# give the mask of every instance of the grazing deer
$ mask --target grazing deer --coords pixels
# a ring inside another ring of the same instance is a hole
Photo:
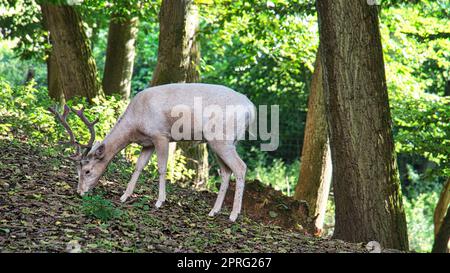
[[[55,109],[49,109],[60,121],[69,135],[70,139],[68,143],[76,147],[76,153],[69,158],[77,162],[77,169],[79,177],[78,192],[81,196],[93,188],[98,182],[108,164],[117,153],[131,143],[138,143],[143,147],[136,164],[136,168],[129,182],[126,190],[120,199],[124,203],[133,192],[139,175],[148,162],[154,150],[156,150],[159,176],[159,194],[156,204],[158,209],[166,199],[165,182],[169,143],[173,141],[196,140],[207,142],[210,148],[216,153],[222,180],[218,196],[209,216],[213,216],[221,210],[232,172],[236,178],[236,188],[230,220],[235,221],[241,211],[246,169],[246,165],[241,159],[236,151],[236,142],[245,136],[245,132],[255,119],[255,106],[243,95],[224,86],[207,84],[192,84],[169,84],[149,88],[137,94],[131,101],[123,114],[103,141],[94,144],[95,134],[94,125],[98,120],[91,122],[83,115],[84,108],[77,110],[71,109],[65,104],[62,117]],[[79,116],[89,129],[91,136],[87,145],[80,144],[76,139],[66,120],[70,110]],[[182,109],[183,118],[187,118],[189,124],[183,124],[180,132],[184,137],[180,139],[174,136],[178,115],[173,113],[176,108]],[[216,109],[209,116],[202,113],[199,107]],[[206,127],[197,123],[216,126],[214,134],[205,130]],[[226,111],[230,106],[236,106],[235,111]],[[200,111],[200,117],[194,113]],[[197,105],[200,98],[202,105]],[[222,130],[224,124],[227,128]]]

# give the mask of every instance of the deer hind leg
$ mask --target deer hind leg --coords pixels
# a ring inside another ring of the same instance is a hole
[[[120,199],[121,202],[125,202],[128,198],[130,196],[131,196],[135,188],[139,176],[144,168],[148,163],[154,150],[154,147],[143,147],[142,149],[139,157],[136,164],[136,168],[129,182],[126,190]]]
[[[230,215],[230,219],[233,223],[237,219],[242,207],[242,200],[244,191],[245,181],[246,165],[239,156],[236,151],[236,147],[232,144],[223,142],[221,143],[214,143],[210,146],[231,170],[234,174],[236,178],[236,186],[232,212]]]
[[[223,162],[223,160],[218,156],[216,157],[220,167],[220,175],[222,179],[222,181],[218,195],[218,196],[215,202],[213,209],[210,211],[209,216],[213,216],[221,210],[223,203],[229,184],[230,176],[231,176],[231,172],[230,168]]]
[[[158,168],[159,176],[159,190],[158,199],[155,205],[158,209],[165,202],[166,198],[166,180],[165,182],[167,168],[168,156],[169,142],[167,138],[162,137],[158,137],[152,140],[155,146],[157,157]]]

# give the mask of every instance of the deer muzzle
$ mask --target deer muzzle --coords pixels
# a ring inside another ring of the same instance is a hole
[[[89,190],[85,188],[80,184],[82,183],[79,183],[77,189],[77,193],[81,196],[85,195],[85,193]]]

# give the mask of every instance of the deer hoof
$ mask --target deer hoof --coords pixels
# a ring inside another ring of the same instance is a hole
[[[217,211],[214,209],[213,209],[209,212],[208,216],[210,217],[214,217],[215,215],[218,211]]]
[[[235,222],[239,214],[237,213],[232,212],[229,218],[231,222]]]
[[[127,198],[128,200],[129,195],[125,193],[126,194],[124,194],[120,197],[120,201],[123,203],[126,202]]]
[[[156,208],[160,208],[162,205],[164,201],[162,201],[158,200],[155,205]]]

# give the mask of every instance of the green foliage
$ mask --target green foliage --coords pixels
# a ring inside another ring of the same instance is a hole
[[[449,160],[450,148],[450,127],[448,126],[450,118],[450,100],[448,92],[450,75],[450,40],[445,35],[448,31],[448,16],[442,15],[443,5],[449,5],[441,1],[421,1],[416,4],[390,8],[383,10],[381,31],[383,40],[387,80],[390,98],[397,152],[423,156],[438,165],[436,175],[445,176],[450,176],[450,164]]]
[[[100,220],[104,222],[117,218],[121,217],[123,213],[120,209],[116,208],[112,202],[108,200],[104,199],[102,195],[96,194],[98,195],[87,195],[83,196],[82,201],[82,210],[85,215],[89,217],[93,217]]]
[[[153,70],[156,66],[157,62],[157,57],[159,33],[159,23],[155,20],[146,20],[140,22],[139,26],[139,30],[136,41],[136,53],[133,77],[132,80],[132,93],[133,95],[144,89],[148,87],[151,80]]]
[[[187,159],[182,153],[181,149],[177,149],[173,155],[173,160],[170,160],[168,164],[168,168],[167,179],[173,182],[178,181],[185,181],[191,179],[195,175],[195,171],[186,167]]]
[[[45,60],[44,59],[50,46],[47,40],[47,33],[42,27],[42,16],[38,5],[35,0],[19,0],[17,1],[0,1],[0,38],[13,39],[17,40],[17,44],[14,48],[15,52],[23,59]]]
[[[48,135],[45,131],[53,131],[52,119],[48,114],[44,114],[44,110],[49,103],[39,106],[35,104],[43,94],[33,87],[34,83],[32,82],[25,86],[19,86],[13,87],[8,83],[0,78],[0,106],[0,115],[2,118],[2,126],[0,134],[11,139],[14,139],[14,133],[21,132],[30,132],[30,142],[34,142],[31,139],[35,140],[36,143],[43,139],[47,139],[52,137],[52,134]]]
[[[323,231],[323,236],[329,238],[333,235],[335,222],[335,208],[334,197],[331,193],[327,202],[327,205],[325,215]]]
[[[136,202],[133,203],[133,207],[139,208],[144,210],[145,211],[151,210],[150,209],[149,203],[151,199],[149,199],[151,198],[147,195],[141,198]]]
[[[407,180],[410,181],[408,185],[403,187],[404,196],[403,201],[407,220],[408,234],[410,245],[410,249],[420,252],[430,252],[431,250],[434,239],[434,228],[433,217],[435,208],[439,198],[440,193],[442,189],[442,184],[436,176],[425,177],[417,173],[412,166],[407,165]]]
[[[434,209],[440,195],[436,192],[426,192],[419,194],[415,199],[410,199],[404,198],[403,202],[405,210],[408,230],[408,236],[410,247],[410,249],[418,252],[430,252],[431,250],[434,239],[433,218]]]
[[[409,164],[402,175],[404,179],[402,187],[404,198],[403,202],[405,209],[408,226],[408,233],[411,249],[422,252],[430,251],[434,237],[433,232],[433,216],[434,210],[444,178],[450,176],[450,164],[449,160],[450,150],[450,92],[450,43],[448,29],[449,1],[420,1],[409,3],[396,3],[381,11],[381,31],[383,42],[387,81],[393,122],[396,151],[401,159],[407,157]],[[410,164],[424,159],[434,162],[423,173],[419,173]]]
[[[36,63],[36,61],[30,60],[25,60],[18,58],[16,54],[13,50],[14,47],[15,49],[18,45],[17,41],[3,40],[3,42],[0,38],[0,76],[6,79],[14,86],[20,85],[24,83],[28,69],[32,69],[34,71],[35,75],[34,79],[38,85],[45,85],[47,80],[46,73],[47,68],[44,64]]]
[[[255,168],[249,172],[249,178],[253,178],[257,179],[261,181],[265,184],[271,185],[274,189],[279,190],[283,193],[289,196],[294,195],[295,187],[297,183],[299,167],[300,165],[298,160],[294,161],[291,163],[284,163],[284,161],[280,159],[274,159],[272,163],[268,166],[261,163]]]
[[[450,119],[450,97],[442,97],[435,95],[426,93],[415,99],[411,96],[406,95],[405,92],[394,94],[392,102],[393,121],[395,125],[396,148],[397,152],[418,154],[436,163],[440,167],[438,175],[449,176],[450,174],[449,156],[450,152],[450,126],[448,126]]]
[[[269,185],[275,189],[289,196],[293,196],[295,189],[297,183],[300,163],[297,159],[291,163],[287,163],[281,159],[277,158],[273,159],[266,153],[261,151],[255,147],[252,147],[248,150],[242,146],[238,146],[238,151],[245,162],[247,166],[246,180],[258,180],[265,185]],[[207,183],[207,188],[212,191],[218,191],[221,182],[222,182],[221,178],[218,174],[213,172]],[[212,155],[209,161],[211,170],[218,170],[219,167]]]
[[[252,148],[249,154],[246,155],[247,161],[246,161],[248,168],[247,179],[256,179],[260,181],[264,184],[272,186],[274,189],[279,190],[286,195],[291,196],[294,194],[296,184],[297,184],[300,162],[296,160],[289,164],[280,159],[270,159],[267,154],[255,148]]]
[[[112,15],[116,15],[116,19],[121,20],[127,18],[138,17],[145,18],[148,16],[154,16],[156,13],[159,6],[159,2],[154,1],[150,0],[130,0],[126,1],[118,0],[107,1],[103,0],[84,0],[81,5],[81,7],[84,11],[84,15],[88,18],[92,18],[98,16],[102,16],[108,18]]]
[[[7,124],[11,124],[10,130],[5,129],[0,132],[10,138],[14,138],[14,130],[18,130],[28,136],[28,141],[32,143],[45,143],[52,144],[67,138],[67,134],[62,126],[56,123],[54,116],[47,109],[55,104],[49,99],[46,88],[35,88],[35,83],[31,81],[28,85],[11,86],[5,79],[0,78],[0,103],[1,107],[0,111],[3,121]],[[99,115],[100,121],[96,126],[97,140],[103,138],[116,122],[119,113],[121,113],[124,109],[127,103],[115,97],[106,98],[95,98],[92,104],[87,108],[85,112],[88,119],[92,120]],[[67,119],[75,134],[80,142],[86,141],[89,137],[88,130],[81,120],[72,115]],[[83,100],[77,99],[67,103],[76,109],[88,104]]]
[[[202,24],[202,31],[200,36],[202,55],[201,69],[202,73],[202,81],[223,84],[247,95],[257,105],[280,105],[280,148],[270,154],[291,161],[297,159],[303,134],[306,111],[307,94],[318,42],[316,17],[308,13],[304,7],[312,3],[305,1],[217,1],[214,8],[205,9]]]

